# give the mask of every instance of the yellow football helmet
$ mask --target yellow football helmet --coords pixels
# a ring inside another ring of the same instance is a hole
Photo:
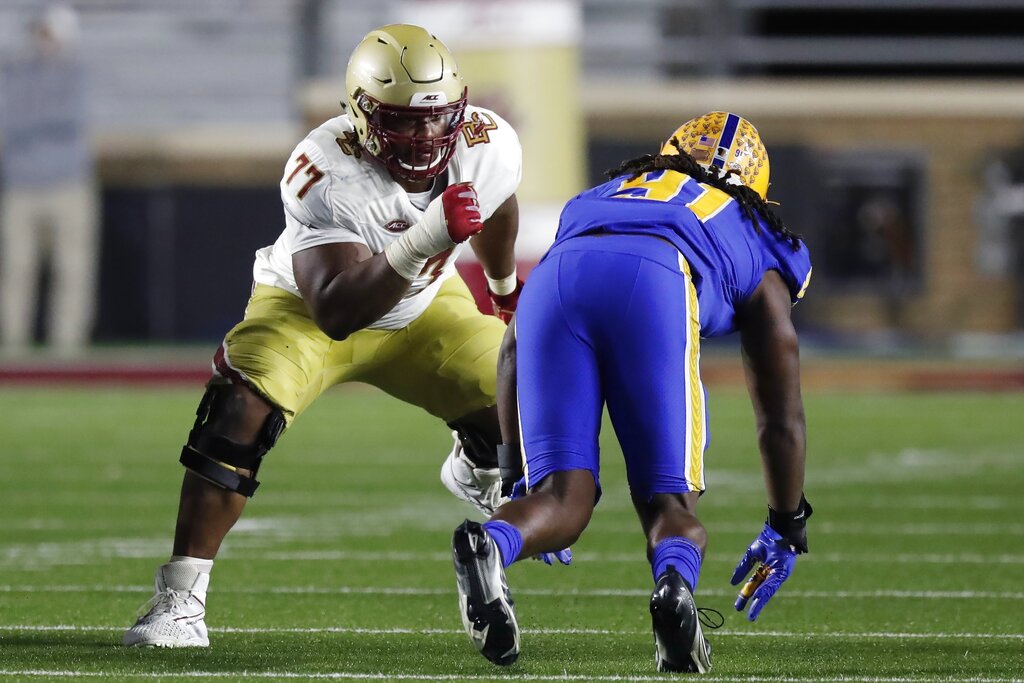
[[[768,155],[756,129],[749,121],[733,113],[715,111],[690,120],[679,127],[662,147],[660,153],[664,155],[679,153],[672,140],[677,140],[682,150],[691,155],[704,169],[717,168],[719,175],[734,169],[743,183],[765,198],[769,187],[770,168]]]
[[[452,55],[444,44],[421,27],[402,24],[382,26],[367,34],[351,54],[346,73],[347,111],[361,146],[394,173],[409,180],[420,180],[434,177],[444,171],[454,151],[463,124],[467,91]],[[416,135],[417,121],[440,119],[447,119],[445,133],[435,137]]]

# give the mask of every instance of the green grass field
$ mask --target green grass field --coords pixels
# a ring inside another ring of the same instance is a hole
[[[461,631],[449,551],[451,531],[472,510],[449,496],[436,477],[450,444],[446,430],[432,418],[370,389],[355,387],[330,393],[302,417],[263,464],[261,488],[218,557],[207,602],[212,647],[197,652],[122,649],[121,634],[150,595],[153,571],[169,554],[181,474],[176,460],[200,394],[196,390],[1,389],[0,399],[0,680],[214,680],[585,681],[665,680],[654,668],[647,602],[652,585],[642,538],[627,497],[620,454],[606,428],[602,500],[569,568],[524,561],[508,570],[523,633],[523,652],[516,666],[498,670],[477,654]],[[809,528],[811,552],[754,625],[732,611],[731,569],[763,521],[765,502],[746,395],[711,388],[712,442],[706,461],[709,491],[700,508],[711,537],[697,598],[726,615],[725,627],[709,634],[715,650],[711,681],[1003,682],[1024,680],[1024,394],[809,394],[806,398],[809,428],[808,496],[817,510]]]

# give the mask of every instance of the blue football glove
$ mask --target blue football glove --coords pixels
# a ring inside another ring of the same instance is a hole
[[[517,480],[513,486],[510,497],[510,500],[515,500],[524,497],[527,493],[527,488],[525,476],[522,476]]]
[[[766,523],[763,530],[746,551],[733,573],[731,580],[732,585],[738,585],[754,566],[755,562],[761,563],[751,577],[743,586],[735,603],[735,609],[742,612],[749,599],[748,621],[755,621],[762,609],[791,574],[794,568],[797,555],[797,551],[778,533]]]
[[[539,553],[532,558],[539,560],[550,566],[553,565],[555,560],[559,562],[563,565],[569,565],[572,560],[572,552],[570,548],[554,552],[545,552]],[[523,497],[528,494],[525,476],[517,480],[512,489],[510,500],[515,500]]]
[[[549,566],[553,564],[555,559],[563,565],[569,565],[572,561],[572,552],[570,547],[556,552],[544,552],[537,554],[534,558],[542,561]]]

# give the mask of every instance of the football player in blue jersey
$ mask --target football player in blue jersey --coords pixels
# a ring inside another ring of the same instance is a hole
[[[704,637],[694,597],[708,535],[695,510],[705,486],[703,453],[708,442],[706,398],[700,375],[699,339],[739,332],[767,491],[767,521],[734,570],[731,583],[737,585],[758,565],[741,590],[735,606],[753,621],[791,573],[797,556],[807,551],[805,524],[812,511],[804,496],[805,422],[800,389],[798,340],[790,315],[791,306],[803,296],[812,274],[807,246],[771,210],[766,201],[769,179],[768,155],[754,126],[734,113],[713,112],[684,123],[659,152],[626,162],[609,174],[611,181],[575,196],[563,210],[555,242],[528,279],[504,346],[498,399],[505,442],[503,479],[511,481],[521,452],[528,494],[505,504],[483,525],[468,520],[454,531],[453,552],[463,622],[474,645],[494,664],[511,664],[519,655],[519,630],[503,569],[518,559],[571,546],[586,527],[600,495],[598,437],[605,402],[624,456],[632,499],[647,539],[655,586],[650,602],[658,670],[706,673],[711,667],[711,647]]]

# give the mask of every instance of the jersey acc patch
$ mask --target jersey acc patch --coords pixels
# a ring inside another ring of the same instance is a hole
[[[390,221],[383,226],[387,232],[397,234],[404,232],[410,227],[410,223],[405,220],[398,219]]]

